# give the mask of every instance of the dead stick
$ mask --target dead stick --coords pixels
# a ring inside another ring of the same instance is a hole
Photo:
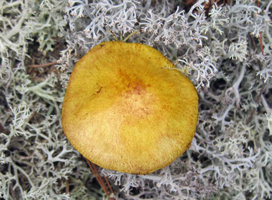
[[[263,46],[262,36],[262,32],[260,32],[260,45],[262,53],[262,55],[264,55]]]
[[[114,193],[107,178],[107,177],[104,176],[104,180],[105,179],[108,186],[110,190],[111,194],[115,194]]]
[[[49,63],[38,65],[29,65],[26,67],[35,68],[42,67],[46,67],[57,64],[57,61]]]
[[[92,165],[97,176],[97,178],[98,176],[101,183],[101,186],[104,191],[110,200],[112,198],[109,197],[109,193],[105,183],[99,173],[97,169],[95,164],[91,163],[91,165]]]
[[[66,181],[66,194],[69,194],[69,178],[67,178]]]
[[[89,161],[89,160],[85,158],[88,164],[91,169],[91,170],[94,174],[97,180],[105,193],[109,200],[113,200],[112,199],[109,195],[109,193],[105,184],[102,178],[98,172],[98,171],[95,165]]]

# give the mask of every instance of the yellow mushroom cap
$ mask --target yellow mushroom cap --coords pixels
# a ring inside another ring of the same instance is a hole
[[[62,124],[64,132],[72,145],[85,157],[94,163],[104,168],[134,174],[147,174],[164,167],[171,163],[188,149],[194,136],[198,119],[198,96],[194,86],[189,79],[179,72],[173,64],[158,51],[151,47],[141,44],[135,43],[113,42],[100,43],[90,50],[75,66],[70,78],[63,104],[62,115]]]

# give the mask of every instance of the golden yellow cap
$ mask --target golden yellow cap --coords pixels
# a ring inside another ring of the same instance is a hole
[[[62,124],[64,132],[72,145],[85,157],[94,163],[104,168],[134,174],[147,174],[164,167],[171,163],[188,149],[194,136],[198,119],[198,95],[191,81],[176,69],[174,65],[158,51],[151,47],[142,44],[118,42],[111,41],[99,44],[90,50],[82,59],[78,61],[71,75],[64,100],[62,112]]]

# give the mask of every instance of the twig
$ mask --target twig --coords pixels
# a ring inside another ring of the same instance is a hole
[[[119,40],[112,30],[110,30],[110,31],[113,36],[115,40],[115,41],[119,41]]]
[[[126,37],[123,41],[124,42],[126,42],[132,35],[136,34],[140,34],[140,32],[136,30],[137,31],[134,31]]]
[[[114,200],[110,197],[109,192],[106,185],[105,184],[102,178],[98,172],[97,168],[96,168],[95,164],[94,164],[87,159],[85,158],[88,164],[91,169],[91,170],[94,174],[101,187],[105,193],[109,200]],[[107,179],[106,180],[106,181],[112,193],[114,192],[112,190]]]
[[[263,47],[262,36],[262,32],[260,32],[260,44],[262,55],[264,55]]]
[[[57,64],[57,61],[49,63],[47,63],[39,65],[29,65],[26,67],[35,68],[42,67],[46,67]]]
[[[114,193],[107,178],[104,176],[103,176],[106,181],[107,184],[110,190],[111,194],[115,194]]]
[[[69,178],[67,178],[66,181],[66,194],[69,194]]]

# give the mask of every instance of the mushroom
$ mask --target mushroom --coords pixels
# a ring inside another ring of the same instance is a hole
[[[146,174],[151,173],[170,164],[188,149],[194,136],[198,119],[198,95],[192,82],[185,76],[166,58],[158,51],[151,47],[142,44],[111,41],[102,43],[94,47],[81,59],[76,64],[71,75],[63,103],[62,114],[62,124],[64,132],[73,147],[89,160],[101,167],[122,172],[134,174]]]

